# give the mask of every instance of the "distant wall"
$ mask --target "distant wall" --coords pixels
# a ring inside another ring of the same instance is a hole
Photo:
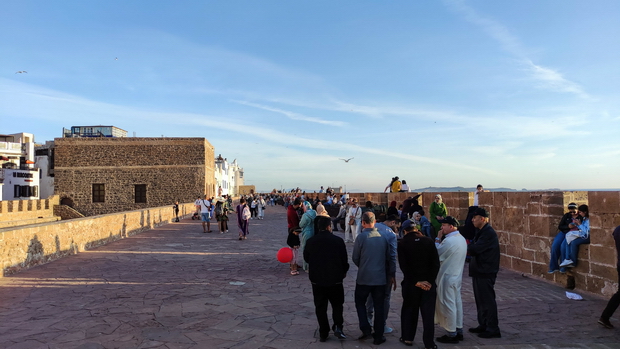
[[[53,196],[46,199],[26,200],[0,201],[0,228],[40,223],[59,220],[59,217],[54,216],[53,207],[59,203],[59,196]]]
[[[49,223],[31,225],[20,227],[0,229],[0,257],[3,275],[8,275],[30,267],[45,263],[117,240],[171,222],[174,217],[172,205],[160,207],[74,219]],[[195,210],[193,202],[180,205],[179,216],[190,216]]]

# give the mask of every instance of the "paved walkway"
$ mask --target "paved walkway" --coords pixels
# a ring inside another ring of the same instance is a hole
[[[353,264],[346,280],[345,331],[350,339],[340,342],[332,336],[326,344],[318,341],[310,284],[306,274],[290,277],[287,266],[276,261],[275,252],[286,244],[286,211],[281,207],[267,207],[265,220],[251,220],[249,240],[237,241],[236,221],[231,221],[231,232],[227,234],[203,234],[199,222],[188,219],[152,230],[8,277],[0,278],[0,349],[137,348],[262,348],[266,349],[329,348],[372,348],[371,341],[358,341],[359,332],[353,301],[356,268]],[[618,326],[613,330],[604,329],[595,322],[606,303],[605,299],[587,294],[584,301],[568,301],[563,288],[509,271],[501,271],[496,285],[502,338],[484,340],[466,332],[462,345],[439,344],[440,348],[620,348],[620,318],[617,313],[612,322]],[[399,288],[393,295],[388,324],[395,329],[380,348],[406,348],[399,341],[399,313],[402,300]],[[475,307],[469,278],[464,276],[463,295],[466,328],[475,326]],[[414,344],[422,348],[420,328]],[[437,327],[436,336],[444,332]]]

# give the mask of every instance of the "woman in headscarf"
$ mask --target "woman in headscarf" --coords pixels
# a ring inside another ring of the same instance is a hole
[[[397,203],[396,201],[392,201],[389,206],[387,210],[387,215],[388,217],[391,215],[396,215],[400,217],[397,207]]]
[[[240,198],[240,204],[236,208],[237,217],[239,229],[239,240],[243,240],[247,239],[247,235],[249,232],[249,220],[251,216],[250,210],[246,203],[244,198]]]
[[[316,211],[312,209],[312,205],[308,201],[304,201],[302,205],[304,212],[300,221],[299,225],[302,230],[301,243],[299,254],[303,257],[303,253],[307,240],[313,236],[314,236],[314,221],[317,215]],[[306,273],[308,270],[308,264],[304,259],[302,267]]]
[[[437,221],[444,219],[448,214],[447,206],[443,203],[441,194],[437,194],[434,201],[430,204],[429,214],[431,218],[431,225],[433,226],[434,230],[433,234],[433,238],[437,236],[437,234],[441,228],[441,224]]]

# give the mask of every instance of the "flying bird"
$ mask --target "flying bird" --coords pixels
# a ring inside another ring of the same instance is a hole
[[[14,74],[18,74],[27,73],[27,71],[18,71]]]
[[[342,160],[347,163],[351,160],[355,158],[352,158],[354,157],[348,159],[344,159],[340,158],[340,160]]]

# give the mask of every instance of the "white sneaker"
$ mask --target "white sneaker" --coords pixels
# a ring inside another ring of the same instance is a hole
[[[565,267],[574,263],[572,262],[574,261],[567,259],[563,261],[560,265],[560,267]]]

